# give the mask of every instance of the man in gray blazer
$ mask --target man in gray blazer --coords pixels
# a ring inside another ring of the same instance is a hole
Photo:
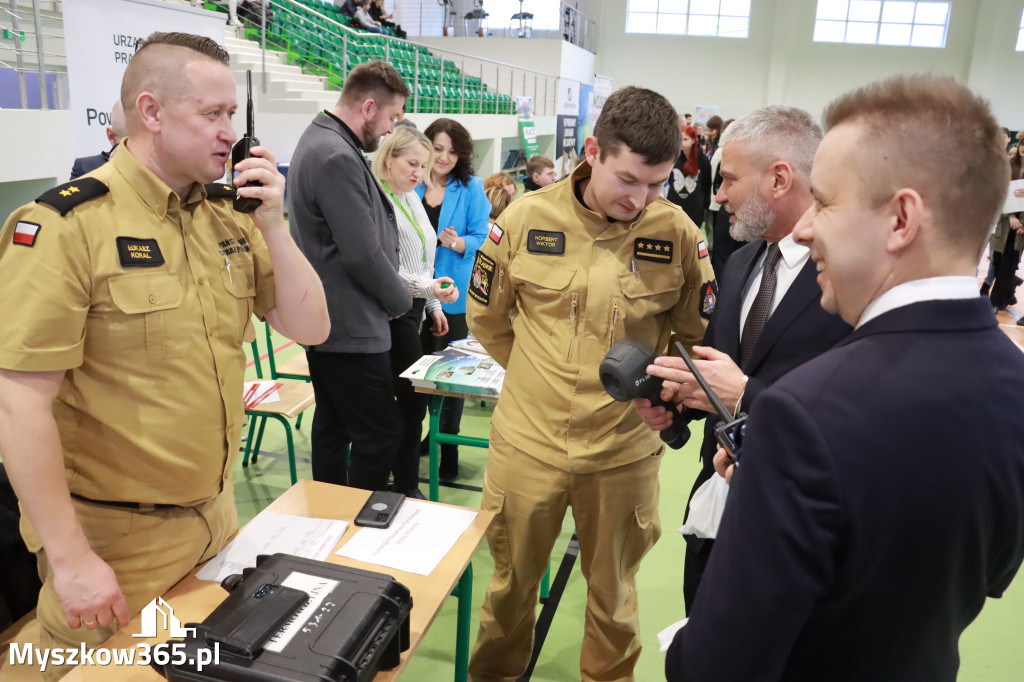
[[[381,136],[391,132],[410,92],[395,68],[379,60],[357,66],[348,76],[339,101],[332,110],[318,114],[300,138],[289,169],[291,229],[297,243],[322,278],[332,324],[330,337],[322,344],[305,348],[317,404],[311,434],[314,480],[384,491],[401,432],[400,420],[393,394],[389,351],[391,343],[388,320],[406,312],[412,305],[411,293],[398,276],[398,232],[393,210],[362,154],[374,151]]]

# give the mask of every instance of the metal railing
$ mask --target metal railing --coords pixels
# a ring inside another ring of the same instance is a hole
[[[5,6],[0,6],[0,69],[10,69],[17,73],[20,106],[23,110],[31,107],[27,83],[35,76],[39,87],[39,108],[46,110],[52,108],[67,109],[67,75],[62,16],[55,2],[42,3],[38,0],[25,1],[9,0]],[[52,22],[54,28],[47,29],[44,20]],[[47,7],[44,13],[43,4]]]
[[[565,0],[561,0],[560,7],[562,34],[564,40],[596,54],[597,24],[585,14],[579,11],[575,5],[571,5]]]
[[[271,17],[253,26],[263,47],[286,52],[288,62],[296,64],[308,72],[326,78],[331,88],[339,90],[348,72],[358,64],[371,59],[380,59],[394,65],[402,74],[412,93],[410,113],[514,113],[516,97],[532,96],[534,113],[538,115],[555,115],[558,75],[535,71],[498,61],[425,45],[409,40],[358,31],[335,18],[325,6],[318,8],[314,2],[303,3],[296,0],[270,0]]]

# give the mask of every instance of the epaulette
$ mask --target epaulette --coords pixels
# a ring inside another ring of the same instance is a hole
[[[108,185],[93,177],[83,177],[73,181],[60,185],[40,195],[34,202],[48,205],[57,210],[62,217],[78,205],[88,200],[99,197],[109,192]]]
[[[208,199],[231,198],[233,199],[235,195],[235,189],[233,185],[221,183],[212,183],[204,186]]]

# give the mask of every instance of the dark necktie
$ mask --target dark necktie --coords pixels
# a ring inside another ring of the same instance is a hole
[[[749,368],[749,364],[759,337],[770,314],[776,288],[777,278],[775,268],[780,256],[780,251],[777,243],[769,243],[764,257],[760,287],[746,318],[740,344],[740,367],[746,373]]]

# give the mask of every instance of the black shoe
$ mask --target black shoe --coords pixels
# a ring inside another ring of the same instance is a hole
[[[1024,317],[1018,319],[1016,324],[1019,326],[1024,326]]]
[[[418,487],[406,492],[405,495],[407,498],[421,500],[425,500],[426,498]]]
[[[439,469],[439,480],[448,483],[453,482],[459,478],[459,471],[458,464],[442,463]]]

